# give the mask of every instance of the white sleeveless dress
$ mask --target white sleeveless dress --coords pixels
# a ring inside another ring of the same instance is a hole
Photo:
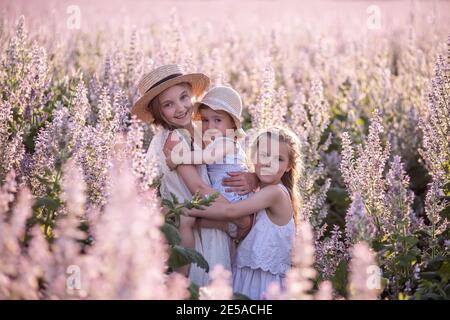
[[[256,221],[250,232],[237,248],[236,258],[233,264],[233,292],[244,294],[250,298],[255,300],[264,299],[265,295],[270,283],[274,282],[279,284],[281,289],[285,289],[285,278],[286,272],[291,268],[291,253],[295,231],[295,227],[293,215],[287,224],[280,226],[273,223],[268,216],[266,210],[264,209],[257,212]],[[287,188],[282,184],[278,184],[285,192],[289,194]]]
[[[171,199],[170,193],[174,193],[180,202],[192,199],[192,195],[176,171],[171,171],[167,166],[163,151],[163,147],[168,137],[170,131],[166,129],[159,129],[153,137],[147,152],[147,161],[151,159],[158,166],[157,170],[162,174],[160,192],[162,198]],[[194,230],[195,244],[195,250],[201,254],[205,258],[209,265],[209,269],[212,270],[214,266],[220,264],[226,269],[231,270],[231,241],[229,236],[224,232],[217,229],[202,228],[198,230]],[[194,283],[201,287],[207,285],[209,281],[209,276],[203,269],[194,264],[191,264],[189,275],[189,279]],[[210,185],[210,183],[207,172],[206,165],[195,165],[203,181]],[[195,143],[193,148],[200,148]],[[186,140],[182,139],[186,144]]]

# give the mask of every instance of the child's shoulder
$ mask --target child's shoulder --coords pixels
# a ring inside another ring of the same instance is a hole
[[[271,195],[276,197],[277,199],[284,198],[284,197],[286,194],[286,193],[283,189],[280,184],[275,184],[273,185],[268,185],[259,190],[261,191],[259,192],[263,192]]]
[[[281,184],[276,184],[272,185],[268,185],[260,190],[265,190],[266,193],[264,195],[271,199],[273,201],[273,205],[289,204],[291,203],[291,199],[289,194],[286,188]]]

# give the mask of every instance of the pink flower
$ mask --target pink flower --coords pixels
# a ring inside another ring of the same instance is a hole
[[[350,299],[355,300],[371,300],[378,299],[381,288],[381,271],[376,264],[375,259],[375,255],[368,245],[364,242],[360,242],[355,244],[351,251],[350,269],[348,290]]]
[[[221,265],[216,265],[211,272],[210,275],[211,280],[208,286],[200,288],[200,300],[230,300],[233,295],[233,291],[231,285],[231,271],[227,270]]]
[[[289,270],[286,276],[286,299],[294,299],[307,300],[313,298],[310,292],[313,287],[313,282],[312,282],[316,275],[316,270],[313,268],[315,260],[314,253],[314,236],[312,228],[308,221],[304,220],[299,223],[294,244],[292,258],[293,268]]]

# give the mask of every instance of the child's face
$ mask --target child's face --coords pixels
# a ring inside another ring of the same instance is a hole
[[[290,170],[289,155],[288,147],[286,143],[277,141],[275,138],[267,137],[260,137],[256,154],[255,172],[262,184],[273,184],[279,182],[284,174]]]
[[[231,116],[227,112],[220,110],[214,110],[206,106],[202,106],[199,112],[201,117],[202,125],[202,131],[204,135],[207,130],[210,135],[219,135],[226,136],[227,130],[231,130],[235,129],[235,124]]]
[[[189,87],[185,85],[175,85],[162,92],[159,96],[159,100],[161,107],[161,112],[165,119],[178,127],[186,127],[191,121],[192,111],[193,107],[191,99],[191,93]]]

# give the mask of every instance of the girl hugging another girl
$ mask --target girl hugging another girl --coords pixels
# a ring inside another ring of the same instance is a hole
[[[173,170],[182,164],[199,162],[205,164],[212,188],[217,191],[230,202],[236,202],[246,199],[249,195],[244,187],[235,192],[231,192],[223,186],[223,179],[227,177],[229,172],[248,172],[246,154],[239,141],[245,134],[241,128],[240,118],[242,110],[242,103],[239,94],[231,87],[219,86],[212,89],[204,96],[202,100],[194,105],[194,114],[193,119],[201,122],[203,149],[187,152],[182,149],[182,157],[175,152],[177,148],[165,149],[167,165]],[[235,219],[222,219],[229,222],[225,231],[233,238],[243,238],[251,228],[251,216],[246,216]],[[184,239],[194,239],[194,219],[187,227],[180,230]],[[234,250],[234,246],[230,245],[232,253],[223,258],[224,266],[231,268],[231,263]]]
[[[253,149],[253,159],[256,173],[260,181],[260,190],[246,199],[238,202],[230,203],[215,202],[210,206],[201,209],[184,210],[185,215],[193,217],[206,217],[219,220],[226,219],[230,220],[248,216],[257,211],[256,221],[248,234],[238,247],[236,257],[233,266],[233,286],[234,292],[242,293],[253,299],[263,299],[270,283],[277,282],[283,290],[285,286],[285,274],[291,266],[291,253],[299,207],[298,178],[301,165],[298,138],[290,130],[279,128],[272,128],[264,131],[257,136]]]
[[[162,198],[170,199],[172,193],[182,202],[186,200],[191,200],[193,194],[199,192],[202,196],[216,192],[211,186],[206,164],[182,164],[172,171],[166,164],[166,159],[163,153],[164,149],[171,150],[175,145],[173,140],[178,140],[179,144],[190,151],[202,150],[202,145],[197,144],[193,138],[198,130],[192,120],[194,99],[203,95],[209,85],[210,81],[208,77],[201,73],[185,73],[179,65],[164,65],[153,70],[144,76],[139,83],[138,88],[141,96],[131,110],[132,115],[145,122],[154,124],[158,129],[151,141],[147,154],[147,159],[151,158],[157,163],[162,175],[161,180],[160,193]],[[182,216],[180,226],[180,230],[183,235],[181,242],[181,247],[194,248],[207,260],[211,270],[216,264],[221,264],[226,268],[231,269],[230,245],[230,238],[226,232],[228,228],[228,223],[199,218],[198,226],[192,234],[192,225],[195,218]],[[223,182],[230,187],[244,193],[256,189],[258,182],[255,174],[244,172],[234,173],[230,184],[230,178]],[[207,285],[209,280],[208,272],[195,265],[182,267],[178,271],[190,276],[190,280],[200,286]],[[225,197],[220,196],[215,202],[229,202]]]

